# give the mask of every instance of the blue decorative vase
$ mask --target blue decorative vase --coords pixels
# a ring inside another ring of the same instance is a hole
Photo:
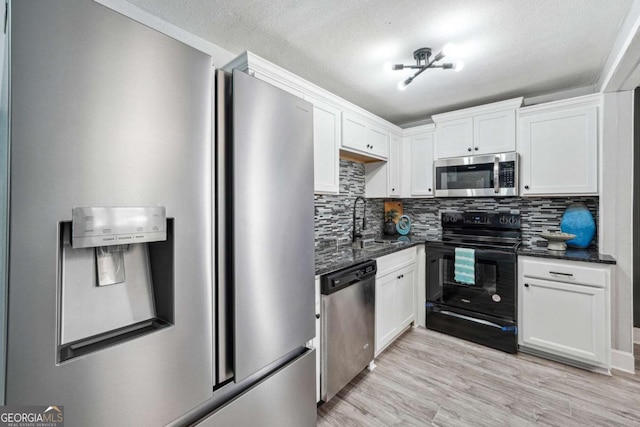
[[[575,238],[566,242],[568,246],[580,248],[587,248],[590,244],[594,236],[596,227],[594,219],[587,207],[581,204],[573,204],[568,207],[562,217],[560,225],[561,231],[566,233],[575,234]]]

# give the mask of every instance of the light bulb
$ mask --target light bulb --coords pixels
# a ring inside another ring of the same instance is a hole
[[[398,88],[400,91],[404,91],[409,84],[413,81],[413,77],[410,77],[405,80],[398,83]]]
[[[455,56],[458,52],[458,50],[455,44],[451,43],[448,43],[443,47],[442,52],[445,56]]]
[[[461,71],[464,67],[465,65],[463,61],[457,61],[454,66],[454,71],[457,72]]]
[[[388,61],[383,64],[383,70],[386,71],[392,71],[393,69],[393,63],[389,61]]]

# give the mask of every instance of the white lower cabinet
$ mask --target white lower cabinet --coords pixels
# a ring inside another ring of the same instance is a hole
[[[375,314],[376,324],[375,353],[377,354],[397,333],[397,329],[398,325],[396,313],[398,304],[397,299],[398,275],[390,274],[378,279],[376,277]]]
[[[416,279],[415,248],[410,248],[405,250],[379,258],[378,263],[378,275],[376,276],[375,307],[375,352],[376,356],[385,348],[408,326],[414,321],[415,313],[415,295]]]
[[[519,341],[520,349],[564,361],[610,369],[610,295],[611,267],[604,264],[523,257],[519,257]]]

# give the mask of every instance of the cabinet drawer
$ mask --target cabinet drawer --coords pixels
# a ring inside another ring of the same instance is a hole
[[[607,276],[609,275],[610,267],[599,267],[592,263],[574,262],[576,261],[541,260],[533,258],[522,257],[521,262],[522,273],[524,277],[544,279],[547,280],[579,284],[595,287],[605,288],[607,281]]]
[[[376,277],[381,277],[393,271],[404,267],[415,262],[416,254],[416,247],[406,249],[376,259],[377,263],[377,272]]]

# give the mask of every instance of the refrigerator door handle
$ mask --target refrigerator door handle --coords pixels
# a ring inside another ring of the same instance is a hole
[[[232,93],[231,74],[220,70],[216,70],[215,79],[215,125],[214,158],[216,183],[214,203],[216,204],[215,234],[216,238],[216,278],[213,291],[215,312],[213,330],[215,334],[213,354],[214,377],[214,385],[228,380],[233,377],[233,334],[232,334],[229,308],[232,302],[230,297],[228,275],[229,264],[227,243],[231,237],[226,225],[229,207],[225,199],[228,189],[228,171],[226,161],[229,154],[227,141],[229,140],[231,112],[230,105]]]

